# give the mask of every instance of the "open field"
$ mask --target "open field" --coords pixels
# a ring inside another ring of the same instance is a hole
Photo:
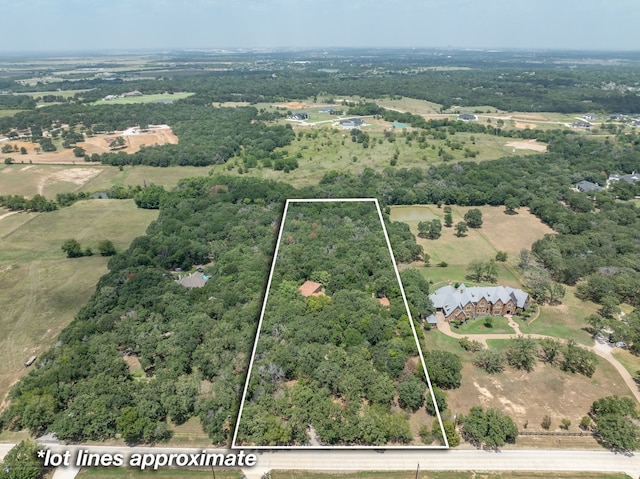
[[[480,134],[473,135],[475,144],[471,141],[471,134],[459,133],[450,138],[462,145],[462,149],[452,150],[445,146],[445,140],[427,140],[426,147],[421,148],[417,141],[407,142],[402,129],[395,128],[396,141],[390,142],[384,138],[384,132],[393,129],[392,124],[380,119],[366,118],[367,126],[362,127],[362,131],[368,133],[371,139],[368,148],[363,148],[363,144],[352,142],[350,131],[333,127],[332,123],[338,119],[326,114],[327,123],[314,126],[305,126],[283,119],[282,124],[291,124],[297,132],[305,132],[318,138],[306,136],[281,149],[287,151],[289,157],[301,156],[298,160],[299,168],[286,174],[267,168],[252,168],[247,175],[270,179],[283,179],[296,186],[304,186],[317,183],[328,171],[361,173],[366,167],[379,171],[389,167],[395,153],[399,154],[395,168],[427,168],[432,165],[443,164],[437,152],[441,146],[454,157],[452,161],[482,161],[496,159],[513,154],[513,148],[506,146],[510,139],[492,135]],[[228,172],[229,165],[233,168],[242,165],[242,160],[234,157],[227,164],[214,167],[217,172]],[[476,158],[464,158],[464,147],[478,152]],[[532,150],[517,150],[517,155],[521,156],[537,153]]]
[[[478,229],[470,229],[464,238],[455,237],[454,228],[443,227],[441,237],[435,241],[418,237],[417,223],[437,218],[443,222],[444,210],[432,205],[415,205],[413,206],[395,206],[391,208],[391,220],[406,222],[426,253],[430,255],[431,267],[422,269],[424,275],[436,285],[449,282],[465,282],[468,264],[475,259],[485,260],[493,259],[498,251],[505,251],[510,259],[515,258],[521,249],[529,249],[536,240],[554,231],[525,209],[514,215],[506,215],[503,207],[480,207],[483,217],[483,226]],[[518,287],[522,286],[515,267],[511,263],[499,264],[498,283],[507,286]],[[463,220],[464,214],[471,208],[452,206],[453,224]],[[436,267],[442,260],[449,265],[445,268]]]
[[[144,233],[148,224],[157,217],[157,211],[137,209],[132,200],[81,201],[69,207],[49,213],[17,213],[0,219],[0,309],[3,313],[0,317],[0,362],[3,366],[0,372],[0,398],[4,399],[11,385],[28,370],[22,365],[30,356],[40,354],[52,344],[62,328],[68,324],[93,293],[98,279],[107,272],[107,259],[98,255],[73,259],[67,259],[60,248],[64,240],[73,237],[85,247],[96,249],[97,242],[104,239],[111,239],[118,250],[126,249],[134,238]]]
[[[0,110],[0,118],[13,116],[15,114],[23,110]]]
[[[375,102],[380,106],[390,110],[396,110],[402,112],[409,112],[417,115],[436,114],[440,113],[441,105],[433,102],[405,97],[398,99],[376,99]]]
[[[36,194],[41,194],[50,199],[54,199],[56,194],[80,191],[94,192],[107,190],[116,185],[137,185],[152,184],[161,185],[167,188],[175,187],[178,181],[183,178],[198,176],[207,176],[211,168],[204,167],[179,166],[162,168],[146,166],[125,166],[121,171],[117,167],[83,162],[75,165],[28,164],[0,165],[0,195],[18,195],[30,197]]]
[[[569,432],[579,432],[578,425],[581,418],[586,415],[593,401],[603,396],[616,394],[620,396],[631,397],[629,390],[613,367],[606,361],[599,359],[596,372],[592,378],[564,372],[557,367],[545,365],[539,362],[531,373],[516,370],[509,367],[501,374],[489,374],[472,364],[474,355],[461,349],[456,339],[450,338],[437,331],[431,331],[424,336],[427,349],[444,349],[458,354],[463,360],[462,383],[459,389],[447,391],[447,400],[450,410],[455,414],[466,414],[472,406],[495,407],[512,417],[521,431],[544,431],[540,425],[544,415],[548,414],[552,420],[551,431],[560,431],[560,421],[564,418],[571,420],[572,424],[569,428]],[[508,342],[504,340],[492,340],[492,344],[502,342],[501,347],[507,347]],[[551,447],[555,438],[551,438],[549,443],[545,443],[545,447]],[[591,447],[597,447],[595,440],[591,440]]]
[[[142,146],[147,146],[169,144],[178,144],[178,139],[169,126],[159,126],[146,132],[140,132],[136,134],[127,134],[127,132],[115,132],[111,134],[101,134],[85,138],[84,142],[79,142],[76,146],[83,148],[88,155],[106,153],[110,152],[109,143],[118,136],[123,136],[126,142],[126,148],[120,150],[130,154],[139,151]],[[58,139],[53,142],[58,150],[54,152],[41,152],[39,144],[26,141],[13,140],[7,143],[19,149],[26,148],[26,155],[18,152],[2,154],[2,158],[10,157],[14,159],[16,163],[43,164],[85,164],[84,159],[75,156],[72,148],[65,148],[61,146],[62,140]]]
[[[124,104],[141,103],[152,103],[170,100],[176,101],[182,99],[192,96],[195,93],[185,92],[177,92],[172,94],[167,93],[161,94],[152,94],[148,95],[124,97],[111,100],[100,100],[92,104],[94,105]]]

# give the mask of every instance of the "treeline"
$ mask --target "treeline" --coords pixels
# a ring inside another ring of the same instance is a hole
[[[573,70],[543,67],[505,65],[494,63],[475,64],[473,69],[424,70],[416,64],[411,65],[368,57],[368,65],[357,67],[343,63],[336,73],[331,73],[310,69],[291,69],[286,58],[270,62],[263,70],[249,71],[243,68],[222,72],[177,72],[169,78],[160,75],[154,80],[85,80],[50,84],[46,88],[75,89],[87,89],[68,100],[77,104],[93,102],[109,95],[119,95],[136,89],[146,94],[186,91],[196,94],[183,102],[193,105],[209,105],[226,101],[258,102],[283,102],[314,97],[328,99],[338,96],[358,96],[371,99],[393,96],[404,96],[442,104],[445,110],[453,106],[469,107],[484,105],[507,111],[596,112],[640,113],[640,98],[630,89],[635,87],[637,69],[633,67],[610,67],[606,69],[582,68]],[[0,106],[6,108],[34,109],[35,101],[26,95],[9,94],[0,96]],[[15,85],[11,90],[26,91],[30,89]],[[274,71],[278,71],[277,77],[272,76]]]
[[[53,430],[64,440],[105,439],[121,432],[131,441],[153,442],[168,437],[168,420],[179,425],[197,415],[214,443],[226,444],[236,415],[274,245],[275,237],[284,199],[299,196],[326,197],[327,192],[320,188],[299,192],[287,184],[236,177],[214,177],[186,180],[163,199],[158,219],[150,225],[147,234],[133,241],[128,250],[109,259],[109,273],[100,280],[95,295],[61,334],[55,346],[40,357],[35,367],[10,393],[11,404],[0,417],[1,427],[14,429],[27,428],[34,434]],[[207,264],[205,271],[211,277],[203,288],[185,289],[174,281],[178,277],[169,271],[179,267],[187,270],[195,264]],[[124,360],[124,356],[139,363],[146,380],[139,380]],[[391,238],[405,237],[415,246],[415,241],[403,227],[400,233],[390,224]]]

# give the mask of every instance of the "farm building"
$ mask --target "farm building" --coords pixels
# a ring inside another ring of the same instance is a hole
[[[315,296],[319,296],[324,294],[322,291],[322,284],[317,282],[311,281],[307,281],[299,287],[299,291],[303,297]]]
[[[501,316],[507,314],[512,314],[526,309],[529,304],[529,294],[521,290],[503,286],[491,287],[468,287],[462,284],[457,289],[450,285],[440,288],[429,296],[437,311],[443,314],[446,321],[465,320],[485,316]]]
[[[460,114],[458,117],[459,120],[466,121],[477,121],[477,116],[472,114]]]

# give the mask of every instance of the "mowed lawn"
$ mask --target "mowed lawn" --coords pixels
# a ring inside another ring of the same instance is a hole
[[[149,223],[157,217],[157,211],[138,209],[132,200],[89,200],[49,213],[14,213],[0,220],[0,317],[0,399],[4,398],[11,384],[28,371],[23,364],[30,356],[40,354],[52,344],[63,327],[68,324],[94,291],[98,279],[107,272],[107,258],[97,255],[97,243],[104,239],[111,239],[119,251],[125,250],[134,238],[144,233]],[[91,247],[95,254],[90,257],[68,259],[61,250],[62,242],[73,237],[84,247]],[[5,210],[0,210],[0,216],[4,216]]]

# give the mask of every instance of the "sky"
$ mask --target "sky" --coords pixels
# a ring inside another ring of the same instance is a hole
[[[636,0],[99,0],[0,0],[0,52],[7,53],[102,50],[106,51],[139,50],[253,48],[391,47],[437,47],[503,49],[640,50],[640,1]]]

